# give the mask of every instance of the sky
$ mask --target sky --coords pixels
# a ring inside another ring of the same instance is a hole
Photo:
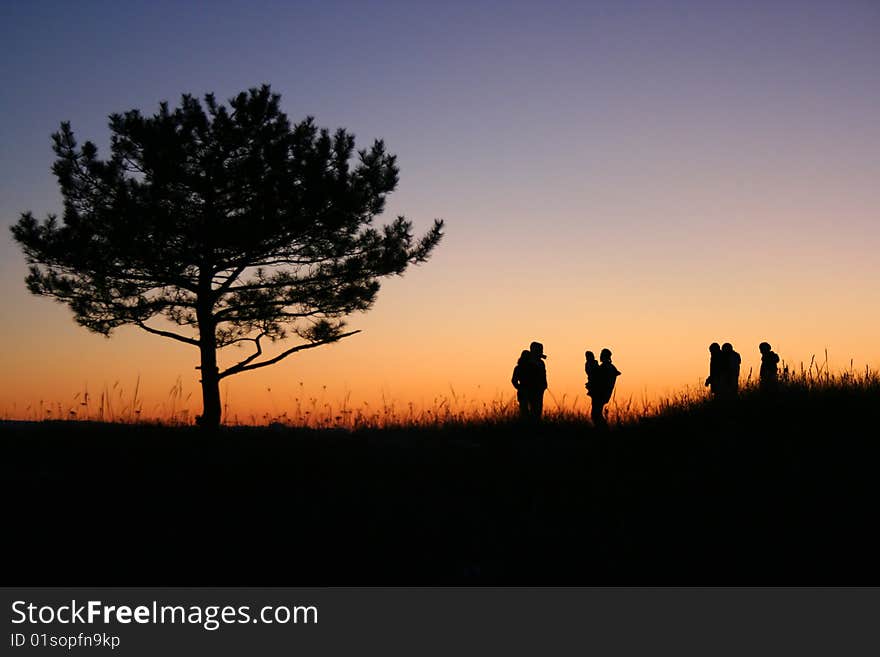
[[[5,2],[0,7],[0,288],[4,309],[0,322],[0,417],[32,417],[41,404],[72,410],[85,390],[131,401],[136,385],[146,415],[166,413],[172,404],[200,412],[196,349],[130,328],[118,329],[109,340],[76,325],[68,308],[25,291],[26,262],[7,230],[27,210],[40,217],[62,210],[49,138],[63,120],[107,152],[107,115],[134,108],[153,113],[162,99],[175,104],[182,93],[215,93],[220,100],[266,82],[282,95],[282,109],[295,121],[312,114],[319,125],[353,131],[361,147],[380,137],[397,156],[402,175],[383,217],[407,216],[422,233],[436,216],[446,221],[446,237],[426,264],[385,282],[371,311],[349,317],[349,327],[363,332],[334,345],[299,353],[277,365],[227,379],[221,391],[231,420],[260,421],[300,403],[431,407],[450,399],[459,404],[509,400],[514,392],[509,379],[518,354],[534,339],[544,343],[550,390],[545,404],[585,405],[583,352],[609,347],[619,370],[617,400],[650,400],[700,385],[708,371],[708,343],[730,341],[743,357],[743,377],[759,365],[758,343],[766,339],[788,364],[828,359],[832,368],[880,367],[880,220],[880,5],[873,1],[727,2],[324,2]],[[244,352],[227,349],[220,363],[237,362]]]

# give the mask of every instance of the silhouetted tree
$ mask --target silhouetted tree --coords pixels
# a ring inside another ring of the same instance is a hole
[[[274,364],[296,352],[334,342],[359,331],[345,331],[344,316],[371,308],[379,289],[378,277],[404,273],[409,265],[424,262],[441,239],[443,222],[438,219],[425,235],[415,240],[411,223],[403,217],[379,228],[370,225],[399,181],[396,160],[380,141],[354,155],[354,137],[341,128],[332,134],[315,126],[312,117],[292,126],[279,107],[280,97],[266,85],[231,98],[228,108],[207,94],[203,101],[186,94],[174,110],[163,101],[154,117],[144,117],[138,109],[110,116],[110,158],[102,161],[91,141],[78,147],[68,122],[52,138],[57,159],[53,167],[65,202],[61,223],[53,214],[40,223],[27,211],[11,229],[30,266],[26,282],[31,293],[49,296],[68,305],[80,325],[105,336],[125,324],[199,348],[203,403],[202,426],[217,427],[221,419],[219,383],[222,378]],[[244,359],[221,371],[217,365],[217,349],[248,341],[253,348]],[[289,331],[299,338],[299,343],[270,358],[263,353],[264,342],[286,338]],[[163,318],[190,331],[157,326],[154,319]]]

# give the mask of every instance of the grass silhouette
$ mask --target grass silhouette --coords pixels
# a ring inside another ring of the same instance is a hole
[[[455,407],[426,416],[386,407],[380,422],[350,428],[310,426],[230,426],[211,436],[189,426],[165,426],[141,422],[3,422],[2,482],[10,510],[7,526],[17,528],[7,544],[17,583],[226,585],[429,584],[879,584],[880,578],[873,521],[880,495],[876,471],[880,457],[875,425],[880,379],[874,371],[832,373],[816,363],[785,373],[776,395],[760,394],[750,382],[733,403],[718,403],[693,390],[652,405],[645,413],[619,403],[610,431],[593,430],[581,411],[553,408],[539,426],[521,423],[509,408],[487,405],[484,415],[457,415]],[[103,413],[118,420],[137,416],[118,404],[118,395]]]
[[[449,395],[438,395],[425,407],[382,398],[380,403],[353,403],[349,394],[336,401],[326,399],[326,386],[322,386],[320,395],[307,395],[301,381],[296,390],[281,400],[270,387],[265,390],[272,412],[240,414],[230,408],[227,392],[223,405],[226,426],[282,426],[318,429],[343,429],[351,431],[370,428],[435,428],[449,425],[457,428],[472,424],[507,423],[519,417],[518,405],[514,394],[490,400],[472,399],[455,391],[451,384]],[[13,406],[0,413],[0,420],[64,420],[130,424],[143,423],[173,427],[187,426],[194,422],[195,413],[192,407],[201,401],[185,390],[179,375],[162,400],[147,407],[140,393],[140,375],[129,393],[119,380],[102,386],[96,398],[87,385],[67,401],[39,401],[22,409]],[[821,366],[814,356],[808,365],[801,364],[794,370],[783,362],[780,370],[781,394],[791,394],[797,390],[831,390],[840,388],[852,391],[876,385],[878,374],[866,366],[864,370],[854,370],[851,360],[849,369],[837,372],[829,371],[827,353]],[[665,397],[650,400],[614,397],[607,407],[609,424],[623,426],[659,416],[689,412],[709,402],[706,389],[689,387]],[[572,399],[563,393],[558,399],[550,389],[545,396],[545,422],[589,422],[589,402],[583,394]],[[740,393],[746,397],[757,392],[757,383],[749,370]]]

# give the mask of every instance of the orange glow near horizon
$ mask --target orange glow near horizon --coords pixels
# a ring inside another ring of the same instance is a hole
[[[517,281],[516,272],[503,266],[509,255],[499,249],[462,258],[453,223],[449,238],[431,262],[385,284],[373,311],[350,318],[350,326],[364,331],[338,343],[297,354],[276,365],[223,380],[221,390],[228,422],[259,423],[302,409],[371,408],[371,413],[391,404],[398,414],[435,408],[443,401],[463,408],[514,399],[509,378],[518,353],[533,339],[544,343],[550,388],[544,406],[587,409],[583,369],[583,350],[610,347],[622,375],[616,392],[618,403],[654,401],[690,387],[699,389],[708,369],[708,343],[731,341],[743,357],[742,380],[759,367],[758,343],[766,339],[794,370],[813,357],[824,363],[826,348],[831,370],[877,368],[880,352],[872,327],[880,324],[878,306],[864,303],[878,287],[870,259],[837,257],[828,250],[814,267],[809,253],[787,254],[781,247],[768,262],[761,253],[729,270],[715,269],[716,279],[700,273],[716,254],[705,252],[653,263],[639,245],[613,249],[613,262],[597,254],[599,262],[580,259],[575,246],[565,258],[562,242],[548,244],[546,253],[533,256],[549,273],[532,281]],[[136,384],[144,418],[167,417],[173,405],[193,417],[201,408],[196,349],[129,328],[121,329],[109,340],[74,325],[67,308],[27,294],[22,287],[11,291],[23,312],[35,313],[40,319],[8,336],[15,349],[4,354],[0,412],[4,418],[31,419],[79,411],[83,392],[89,391],[94,409],[102,392],[110,395],[117,418],[133,398]],[[232,364],[248,352],[232,348],[221,351],[221,364]],[[595,268],[603,266],[620,269],[603,282],[596,277]],[[798,273],[772,272],[787,256],[789,269],[803,261]],[[836,269],[850,281],[840,286],[832,285],[828,274]],[[640,262],[644,266],[616,267],[615,262]],[[181,393],[171,394],[179,379]]]

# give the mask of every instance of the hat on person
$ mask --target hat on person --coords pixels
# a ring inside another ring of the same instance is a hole
[[[543,352],[543,346],[540,342],[534,341],[530,345],[530,351],[537,356],[545,360],[547,357]]]

